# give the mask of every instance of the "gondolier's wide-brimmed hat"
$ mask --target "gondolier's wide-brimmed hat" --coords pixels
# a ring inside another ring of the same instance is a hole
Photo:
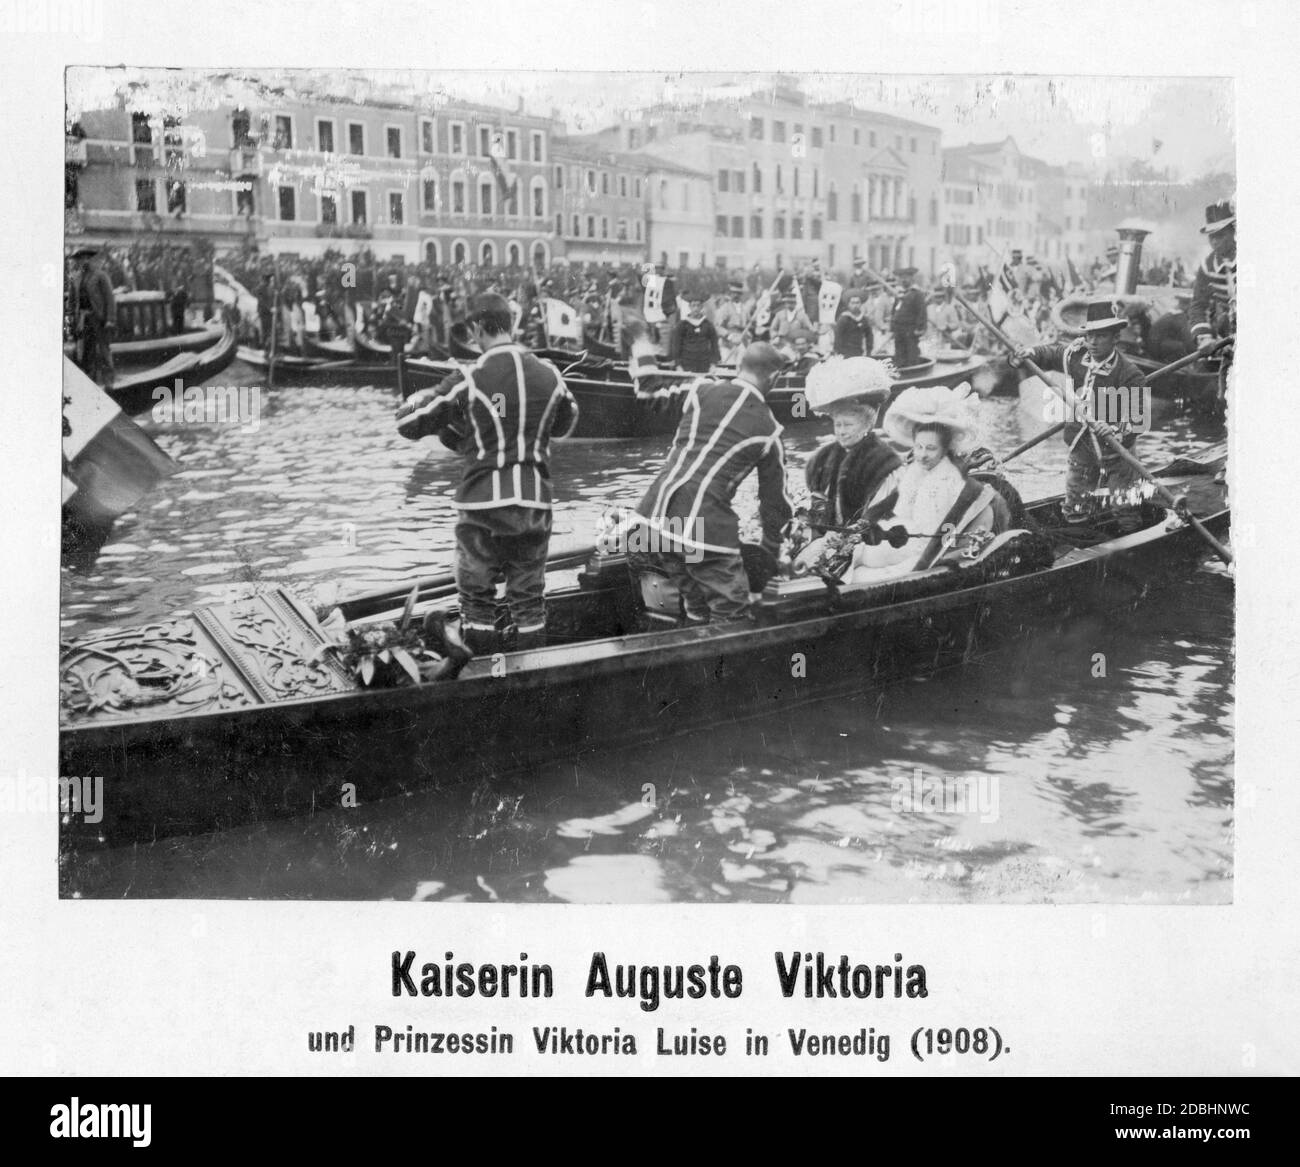
[[[1231,201],[1220,201],[1206,207],[1206,224],[1200,228],[1201,233],[1212,234],[1223,230],[1235,224],[1235,213]]]
[[[815,412],[825,412],[836,403],[860,402],[878,407],[888,399],[892,384],[888,371],[883,363],[868,357],[830,358],[818,364],[806,375],[805,394],[808,405]]]
[[[75,259],[90,258],[100,254],[100,248],[87,245],[83,245],[75,249],[71,254],[71,258]]]
[[[1094,332],[1125,328],[1129,323],[1122,301],[1112,298],[1104,298],[1090,301],[1087,306],[1085,322],[1081,326],[1081,332]]]
[[[916,430],[929,425],[944,426],[952,434],[951,451],[959,453],[978,445],[978,397],[973,394],[969,383],[963,383],[955,389],[940,385],[914,386],[901,392],[891,405],[884,419],[884,430],[893,443],[906,447],[912,444]]]

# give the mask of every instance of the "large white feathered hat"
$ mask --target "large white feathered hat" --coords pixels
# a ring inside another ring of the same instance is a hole
[[[892,384],[888,371],[883,363],[867,357],[833,357],[818,364],[808,373],[805,384],[805,394],[808,405],[815,412],[823,412],[833,403],[857,400],[876,406],[883,404],[891,390]]]
[[[951,452],[961,454],[979,445],[978,396],[972,392],[970,384],[964,382],[955,389],[940,385],[914,386],[900,393],[891,405],[884,419],[883,427],[890,440],[899,445],[910,447],[916,430],[925,425],[942,425],[952,433]]]

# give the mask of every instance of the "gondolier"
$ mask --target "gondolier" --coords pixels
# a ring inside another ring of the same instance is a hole
[[[686,620],[695,623],[747,620],[750,605],[748,578],[742,561],[738,519],[731,502],[740,484],[753,471],[757,471],[762,548],[774,558],[780,546],[782,530],[794,511],[786,494],[782,430],[765,401],[782,366],[782,358],[770,344],[758,342],[747,347],[737,377],[731,381],[697,381],[688,391],[672,451],[636,510],[653,533],[655,549],[647,560],[680,589]]]
[[[713,323],[704,316],[704,297],[696,290],[687,295],[688,312],[680,321],[671,339],[668,357],[670,363],[685,371],[706,374],[721,358],[718,332]]]
[[[891,324],[894,341],[893,363],[896,371],[919,364],[922,360],[918,343],[928,326],[926,297],[917,285],[919,271],[914,266],[899,270],[898,275],[907,288],[895,305]]]
[[[1189,313],[1192,334],[1198,346],[1204,348],[1221,338],[1235,335],[1237,274],[1236,265],[1235,215],[1231,203],[1224,200],[1206,207],[1206,223],[1200,231],[1208,236],[1211,250],[1197,270]]]
[[[848,309],[839,316],[836,324],[834,346],[834,354],[846,357],[870,357],[874,346],[874,339],[869,321],[863,312],[861,294],[851,291],[848,296]]]
[[[1065,372],[1072,391],[1091,417],[1103,424],[1118,422],[1112,428],[1127,449],[1133,449],[1138,436],[1126,411],[1122,417],[1111,416],[1117,402],[1127,404],[1129,393],[1144,385],[1144,376],[1117,346],[1118,337],[1128,323],[1122,302],[1110,298],[1089,302],[1081,336],[1069,342],[1018,349],[1010,361],[1014,367],[1027,358],[1045,370]],[[1085,424],[1069,419],[1061,435],[1069,449],[1064,512],[1070,522],[1085,522],[1110,507],[1103,492],[1124,492],[1136,482],[1136,472],[1113,451],[1102,449]]]
[[[468,324],[483,355],[471,366],[451,374],[436,387],[415,393],[398,409],[398,432],[412,440],[433,434],[459,449],[468,462],[454,501],[457,510],[455,571],[467,644],[477,654],[542,646],[545,632],[544,576],[552,521],[549,464],[549,438],[569,436],[577,426],[578,408],[556,367],[536,357],[511,339],[510,307],[503,296],[487,293],[475,299]],[[506,602],[514,628],[497,629],[496,584],[505,580]]]
[[[112,284],[100,261],[101,253],[97,248],[81,247],[74,252],[72,258],[78,262],[72,293],[78,357],[76,364],[97,384],[106,389],[113,387],[114,365],[111,350],[111,338],[115,325],[116,309]]]

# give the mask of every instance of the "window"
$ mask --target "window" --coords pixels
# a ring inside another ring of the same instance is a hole
[[[317,148],[320,152],[333,153],[335,148],[334,132],[335,128],[332,120],[324,119],[318,119],[316,124],[317,132]]]
[[[367,191],[355,190],[350,193],[352,220],[354,224],[365,225],[368,221]]]
[[[463,123],[453,122],[449,124],[449,142],[450,154],[462,155],[466,153],[465,140],[465,128]]]
[[[235,193],[236,214],[251,216],[255,214],[255,201],[254,192],[256,184],[256,178],[251,175],[241,175],[238,181],[238,187]]]
[[[822,221],[818,218],[814,218],[811,223],[811,240],[822,240]]]
[[[571,236],[575,238],[580,237],[581,234],[580,219],[579,215],[575,214],[572,217],[572,227]]]
[[[681,191],[682,195],[682,211],[690,211],[690,188],[689,183],[683,182]]]
[[[827,191],[827,219],[833,222],[838,221],[838,194],[833,185]]]
[[[136,208],[139,213],[156,213],[156,197],[155,184],[152,179],[140,179],[135,181],[136,199]]]
[[[854,146],[860,146],[860,128],[855,127],[853,131],[853,142]]]
[[[388,158],[401,158],[402,154],[401,141],[401,131],[400,127],[388,126],[385,133],[386,141],[386,153]]]
[[[784,121],[778,121],[774,120],[772,124],[772,140],[775,142],[784,142],[786,139],[786,127]]]
[[[775,216],[773,223],[773,237],[780,239],[785,238],[785,222],[784,218],[780,216]]]
[[[595,195],[597,191],[597,182],[596,173],[593,169],[588,169],[585,174],[585,178],[587,189],[590,194]]]
[[[534,131],[531,135],[532,153],[531,160],[536,163],[540,163],[544,162],[544,134],[538,131]]]
[[[336,195],[329,193],[322,193],[319,200],[320,204],[320,220],[322,224],[332,225],[337,224],[338,219]]]
[[[390,192],[388,197],[389,221],[391,225],[401,225],[404,221],[404,194],[400,192]]]
[[[763,238],[763,223],[761,215],[752,215],[750,218],[750,231],[749,233],[751,238]]]
[[[293,149],[292,117],[285,115],[276,115],[274,119],[274,130],[273,149]]]
[[[508,247],[507,254],[507,267],[516,268],[521,266],[522,254],[520,246],[517,242],[511,242]]]
[[[177,214],[184,214],[187,209],[187,203],[186,186],[184,182],[178,179],[169,179],[166,183],[167,205],[168,213]]]
[[[732,180],[734,189],[737,193],[744,194],[746,185],[745,178],[745,170],[737,170],[733,172]]]
[[[641,199],[642,195],[642,180],[638,177],[634,179],[634,197],[637,199]]]
[[[875,130],[871,130],[869,133],[869,148],[876,148],[877,144],[877,135]]]
[[[556,189],[563,189],[563,167],[558,165],[554,167],[554,185]]]
[[[495,251],[493,243],[489,241],[485,241],[481,246],[480,257],[481,264],[484,266],[493,266],[495,263]]]
[[[438,245],[435,240],[428,240],[425,245],[425,261],[430,264],[436,266],[439,262],[439,254]]]
[[[909,139],[909,151],[914,154],[917,152],[917,140],[914,136]]]
[[[246,109],[238,108],[232,115],[232,130],[233,146],[237,148],[252,148],[255,144],[250,135],[250,115]],[[136,140],[134,136],[136,115],[133,114],[133,141]]]
[[[718,191],[724,193],[729,191],[730,171],[723,169],[718,171],[717,179]]]
[[[733,238],[743,238],[744,234],[744,221],[742,216],[734,216],[731,218],[730,233]]]
[[[491,128],[487,126],[480,126],[478,130],[479,150],[479,154],[484,157],[491,157]]]
[[[481,215],[490,216],[492,211],[493,188],[490,181],[482,181],[479,187],[479,211]]]
[[[791,238],[795,240],[802,240],[804,236],[804,222],[801,216],[796,216],[792,219],[791,226]]]
[[[758,194],[762,194],[762,171],[758,164],[754,162],[752,170],[752,177],[753,181],[752,185],[753,193]]]
[[[603,216],[601,218],[601,239],[609,239],[609,221],[607,217]]]
[[[819,172],[815,167],[813,170],[813,185],[812,194],[813,198],[819,198]]]
[[[661,179],[659,185],[659,207],[666,210],[668,207],[668,180]]]
[[[594,239],[596,235],[596,220],[594,215],[588,215],[586,221],[587,233],[587,237]]]
[[[437,184],[435,179],[425,179],[422,183],[422,205],[424,210],[432,212],[436,210],[437,200]]]
[[[861,192],[856,187],[851,195],[850,216],[851,222],[857,223],[862,221],[862,199]]]
[[[452,213],[457,214],[466,214],[466,186],[464,180],[459,178],[452,178],[451,187]]]
[[[296,192],[294,188],[289,186],[279,186],[277,190],[278,208],[278,216],[281,221],[292,221],[296,219]]]
[[[804,132],[804,126],[800,123],[796,123],[793,125],[792,136],[797,139],[802,137]]]
[[[506,130],[506,157],[510,160],[518,160],[518,131],[514,130]]]
[[[829,140],[833,145],[836,141],[837,126],[833,123],[831,123],[828,128],[829,134]]]
[[[783,193],[783,179],[781,166],[778,163],[775,167],[775,187],[777,195]]]
[[[914,223],[916,222],[917,202],[915,196],[910,196],[908,202],[908,220]]]
[[[626,175],[619,175],[619,196],[623,198],[628,198],[628,184]]]
[[[465,264],[467,257],[467,245],[462,241],[456,241],[453,247],[453,263],[459,265]]]
[[[601,172],[601,193],[607,196],[610,192],[609,172]]]
[[[539,177],[532,179],[531,190],[531,213],[534,218],[543,218],[547,215],[546,204],[546,190],[544,180]]]
[[[635,232],[635,241],[639,243],[642,241],[642,233],[643,229],[641,220],[636,220],[634,224]]]
[[[625,243],[628,239],[628,227],[626,219],[618,219],[617,223],[616,238],[620,241]]]
[[[717,215],[715,222],[715,233],[720,236],[726,236],[728,233],[728,218],[724,215]]]
[[[796,166],[791,168],[793,173],[792,179],[793,187],[793,193],[795,197],[799,197],[800,193],[800,168]]]
[[[421,120],[421,148],[424,153],[429,154],[435,153],[435,144],[434,123],[432,119],[425,118]]]
[[[355,155],[364,155],[364,124],[357,122],[348,122],[349,153]]]
[[[634,128],[629,128],[627,146],[629,150],[636,150],[640,144],[640,133],[638,129]]]
[[[937,197],[931,197],[930,204],[930,211],[929,222],[932,227],[938,225],[939,217],[939,210]]]
[[[824,144],[823,137],[823,131],[821,127],[815,126],[811,130],[812,148],[822,148]]]
[[[753,140],[764,140],[764,119],[760,116],[751,116],[750,123],[749,137]]]
[[[557,236],[563,236],[563,217],[562,213],[557,213],[555,223],[555,232]]]

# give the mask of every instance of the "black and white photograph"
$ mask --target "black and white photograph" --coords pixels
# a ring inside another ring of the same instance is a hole
[[[177,1148],[195,1131],[308,1154],[315,1136],[388,1138],[374,1114],[427,1109],[429,1077],[860,1077],[897,1116],[941,1127],[935,1142],[1042,1140],[1029,1118],[989,1119],[1007,1077],[1091,1151],[1125,1140],[1247,1141],[1280,1115],[1260,1080],[1298,1074],[1295,716],[1289,337],[1298,171],[1290,152],[1300,15],[1281,1],[825,0],[813,6],[638,0],[616,8],[444,0],[322,7],[291,0],[166,10],[129,0],[32,0],[0,11],[11,113],[0,230],[10,271],[3,644],[0,1070],[32,1081],[14,1112],[39,1135]],[[309,1112],[246,1078],[312,1079]]]
[[[71,67],[66,72],[60,661],[60,896],[650,904],[1231,904],[1234,872],[1234,612],[1228,454],[1237,312],[1235,109],[1230,80],[1201,77],[201,68]]]

